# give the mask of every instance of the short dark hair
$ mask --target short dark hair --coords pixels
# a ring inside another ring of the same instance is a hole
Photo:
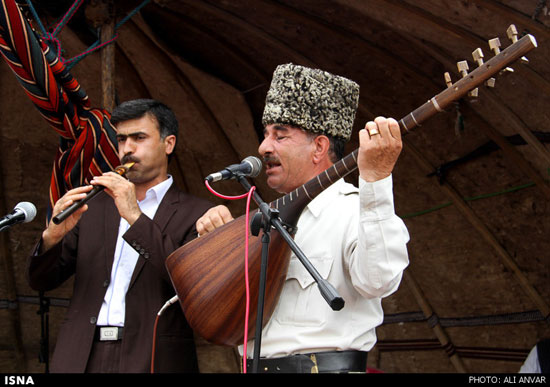
[[[147,114],[155,118],[158,124],[161,138],[163,139],[170,135],[176,136],[176,141],[177,143],[178,131],[178,121],[173,111],[168,106],[161,102],[151,99],[137,99],[128,101],[122,103],[113,109],[110,121],[114,125],[120,122],[141,118]]]
[[[329,156],[332,163],[335,163],[340,160],[344,157],[345,148],[347,141],[346,139],[340,137],[336,137],[322,133],[316,133],[312,132],[302,129],[311,139],[313,139],[321,135],[326,136],[329,140]]]
[[[329,139],[330,143],[330,147],[329,152],[331,156],[331,161],[334,163],[340,160],[344,157],[345,148],[347,141],[348,140],[338,137],[336,137],[328,135],[327,136]]]

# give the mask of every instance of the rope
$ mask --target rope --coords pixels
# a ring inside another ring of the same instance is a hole
[[[142,8],[150,2],[150,0],[146,0],[143,2],[137,7],[132,11],[124,18],[117,24],[115,26],[115,30],[117,30],[119,28],[127,21],[140,11],[141,9]]]
[[[69,70],[73,67],[85,57],[95,51],[111,43],[117,39],[118,38],[118,34],[114,34],[113,37],[106,41],[98,45],[99,41],[100,40],[97,41],[86,50],[82,53],[68,60],[64,60],[64,64],[65,63],[68,70]]]
[[[515,192],[530,187],[535,186],[535,182],[525,183],[525,184],[513,187],[503,190],[491,193],[483,194],[477,196],[471,197],[466,197],[462,199],[465,201],[473,201],[497,196],[501,195]],[[426,214],[452,205],[454,202],[447,202],[428,209],[404,215],[400,215],[401,219],[410,218]],[[548,168],[547,172],[550,176],[550,168]]]
[[[25,0],[42,33],[42,39],[50,45],[56,52],[57,56],[61,62],[65,64],[68,70],[70,69],[88,55],[115,41],[118,37],[118,33],[115,33],[119,28],[136,14],[146,5],[151,1],[149,0],[145,0],[133,10],[118,23],[115,26],[115,32],[111,38],[103,42],[99,39],[91,45],[83,52],[69,59],[62,58],[62,46],[57,36],[73,16],[82,4],[84,0],[76,0],[55,26],[53,32],[49,32],[42,23],[35,9],[32,4],[31,0]]]
[[[41,30],[43,35],[46,35],[47,31],[43,25],[37,13],[30,0],[26,0],[27,6],[28,4],[29,9],[32,14],[34,18],[38,24]]]
[[[492,193],[484,194],[472,197],[462,198],[466,201],[473,201],[481,199],[488,198],[517,191],[530,187],[534,186],[536,183],[528,183],[500,191]],[[452,202],[448,202],[433,207],[428,209],[400,216],[402,218],[410,218],[426,214],[452,205]]]
[[[531,311],[513,312],[505,314],[487,315],[460,317],[438,317],[440,325],[444,327],[460,327],[489,326],[505,324],[521,324],[525,323],[545,321],[545,317],[536,309]],[[401,312],[403,313],[385,314],[382,325],[405,323],[424,322],[428,320],[422,312]],[[0,299],[0,309],[17,309],[19,304],[40,304],[39,298],[35,296],[17,295],[15,300]],[[47,297],[51,306],[67,308],[69,306],[70,300],[66,298]]]
[[[62,18],[60,22],[56,25],[52,34],[53,36],[57,36],[57,35],[65,26],[68,22],[74,15],[81,5],[83,1],[84,0],[76,0]]]
[[[462,327],[485,326],[534,322],[544,321],[545,317],[539,311],[535,310],[536,311],[515,312],[504,314],[475,316],[467,317],[441,317],[434,315],[427,318],[420,312],[407,312],[392,314],[387,314],[384,316],[383,325],[400,323],[423,322],[433,323],[437,318],[437,322],[443,327]]]
[[[67,61],[67,63],[71,63],[67,66],[69,70],[86,56],[95,51],[113,42],[118,38],[118,34],[116,32],[119,28],[136,14],[146,5],[151,1],[149,0],[145,0],[118,23],[115,26],[114,30],[115,32],[112,37],[108,40],[100,44],[100,39],[93,43],[87,50],[80,54]]]
[[[455,347],[454,350],[462,357],[482,359],[493,360],[499,360],[519,362],[524,361],[530,350],[528,349],[503,348],[485,347]],[[379,351],[385,351],[389,352],[400,351],[429,350],[444,350],[448,353],[448,349],[443,346],[435,339],[413,339],[409,340],[381,340],[377,342],[376,347]]]

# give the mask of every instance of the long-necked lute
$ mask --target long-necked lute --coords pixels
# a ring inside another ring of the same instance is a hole
[[[177,249],[166,259],[166,265],[181,306],[190,325],[198,335],[212,343],[231,346],[241,344],[244,337],[246,299],[245,282],[245,232],[250,232],[243,216]],[[530,35],[525,36],[425,103],[399,121],[402,133],[405,134],[485,82],[512,63],[536,47],[536,39]],[[358,148],[325,171],[298,188],[269,204],[278,209],[282,221],[294,228],[302,211],[309,202],[325,189],[357,168]],[[274,229],[271,235],[263,316],[264,324],[268,321],[275,307],[285,280],[289,263],[290,250],[278,232]],[[249,338],[253,338],[258,295],[261,254],[261,236],[249,236],[249,283],[250,287]]]

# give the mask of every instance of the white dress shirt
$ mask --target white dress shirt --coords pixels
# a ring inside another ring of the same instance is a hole
[[[125,298],[139,254],[134,248],[124,241],[122,237],[129,227],[128,222],[123,218],[120,219],[119,229],[111,274],[110,282],[106,292],[98,318],[97,326],[124,326],[125,316]],[[173,182],[172,175],[165,180],[150,189],[146,192],[146,196],[142,201],[138,201],[141,212],[152,220],[161,201]]]
[[[540,363],[538,357],[538,352],[536,344],[531,350],[528,355],[528,356],[522,365],[519,371],[519,373],[536,373],[540,374],[541,372],[541,368]]]
[[[314,280],[292,252],[286,280],[278,303],[270,320],[263,329],[260,357],[279,357],[300,353],[342,350],[370,350],[376,342],[375,328],[383,322],[381,298],[389,295],[397,289],[409,261],[406,245],[409,239],[409,234],[402,220],[396,216],[394,211],[392,177],[370,184],[359,178],[359,189],[341,179],[318,195],[303,211],[297,225],[298,229],[294,239],[321,276],[331,284],[345,301],[345,307],[339,311],[333,311],[322,296]],[[247,345],[248,358],[253,358],[254,342],[250,341]]]

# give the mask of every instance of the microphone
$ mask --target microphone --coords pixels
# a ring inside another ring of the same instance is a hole
[[[32,221],[35,217],[37,212],[36,207],[32,203],[28,202],[19,202],[15,207],[12,213],[6,215],[0,219],[0,231],[1,231],[15,224],[20,223],[26,223]]]
[[[221,180],[225,180],[235,178],[235,176],[240,175],[252,177],[256,177],[260,172],[262,167],[262,163],[258,157],[248,156],[239,164],[230,165],[221,171],[211,174],[204,179],[210,182],[215,182]]]

